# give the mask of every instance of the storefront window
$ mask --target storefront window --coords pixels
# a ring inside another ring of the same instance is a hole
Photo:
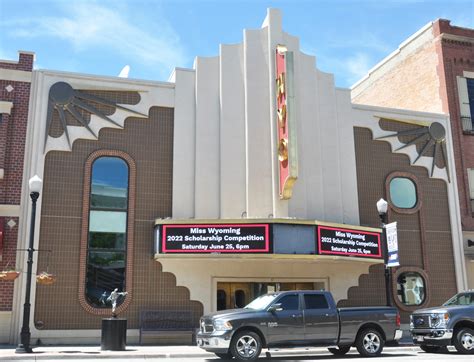
[[[406,272],[401,274],[400,274],[397,280],[397,290],[398,298],[400,302],[407,306],[419,306],[424,302],[426,293],[425,288],[425,282],[423,278],[419,273],[415,272]]]
[[[394,177],[390,182],[390,197],[391,201],[395,207],[406,209],[410,209],[415,207],[417,203],[417,198],[416,185],[411,179],[403,177]]]
[[[128,185],[128,165],[123,159],[116,157],[102,157],[95,160],[92,167],[88,243],[87,260],[86,297],[88,303],[97,308],[106,307],[103,301],[104,297],[116,288],[122,292],[125,288],[127,229]]]

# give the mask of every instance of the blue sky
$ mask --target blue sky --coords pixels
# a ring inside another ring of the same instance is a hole
[[[318,69],[335,74],[336,84],[342,87],[349,87],[364,75],[372,67],[398,47],[400,43],[430,21],[440,18],[450,19],[452,25],[474,28],[474,0],[375,0],[269,1],[257,0],[249,1],[121,0],[86,1],[82,0],[0,0],[0,59],[17,60],[17,50],[35,51],[36,55],[36,68],[112,76],[117,76],[125,65],[130,65],[130,78],[157,80],[167,80],[174,66],[191,68],[195,57],[218,55],[219,43],[241,43],[244,28],[260,28],[269,6],[282,10],[284,30],[300,38],[302,50],[317,57]]]

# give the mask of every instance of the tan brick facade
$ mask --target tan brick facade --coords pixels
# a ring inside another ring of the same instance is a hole
[[[425,167],[412,167],[407,156],[392,153],[389,143],[373,140],[371,130],[356,127],[354,131],[356,151],[360,219],[361,225],[376,227],[381,224],[375,205],[380,196],[390,201],[386,180],[394,175],[402,173],[415,179],[420,206],[409,212],[398,212],[391,206],[388,212],[389,222],[397,221],[400,258],[401,267],[393,270],[393,283],[394,298],[396,302],[396,276],[402,268],[426,275],[427,289],[426,302],[418,307],[405,307],[400,303],[396,303],[401,310],[402,322],[407,323],[410,310],[439,305],[456,293],[456,284],[449,212],[447,201],[447,188],[444,181],[430,178]],[[385,305],[385,285],[383,265],[370,267],[370,274],[363,274],[359,280],[359,286],[350,288],[348,292],[348,299],[339,302],[339,306]]]
[[[411,109],[417,111],[440,112],[450,115],[452,139],[455,161],[456,180],[458,188],[462,230],[464,235],[464,247],[467,248],[467,239],[474,239],[474,211],[470,199],[467,169],[474,169],[474,134],[463,132],[460,108],[460,100],[457,77],[466,77],[465,73],[474,74],[474,29],[452,26],[448,20],[438,19],[424,32],[431,32],[431,38],[410,52],[402,51],[393,57],[389,57],[370,73],[368,77],[355,85],[352,91],[353,102],[381,106]],[[466,256],[466,271],[470,286],[474,286],[473,260],[472,256]],[[417,42],[416,38],[404,43],[407,47]]]
[[[437,112],[443,112],[442,103],[440,99],[440,82],[436,70],[439,61],[435,50],[436,46],[435,41],[422,45],[412,54],[406,56],[395,66],[374,81],[368,80],[372,84],[361,93],[358,93],[352,100],[354,103],[406,109],[422,111]]]
[[[128,329],[138,328],[138,318],[140,310],[153,309],[193,310],[196,321],[202,314],[202,303],[191,301],[187,288],[177,286],[174,275],[162,271],[160,263],[153,259],[153,228],[155,217],[171,217],[171,202],[173,146],[173,108],[151,107],[148,119],[136,118],[126,118],[124,129],[102,129],[99,141],[78,140],[74,144],[72,152],[48,152],[45,167],[40,240],[42,248],[55,250],[51,255],[41,254],[38,261],[38,271],[47,269],[58,276],[57,283],[50,286],[37,286],[36,305],[34,318],[35,322],[41,321],[44,329],[99,329],[102,316],[97,314],[93,308],[84,308],[85,299],[78,297],[78,290],[84,290],[79,277],[84,274],[85,260],[80,259],[84,234],[84,202],[84,182],[88,159],[97,153],[126,155],[136,165],[136,193],[134,199],[133,259],[127,265],[130,271],[132,287],[120,315],[128,319]]]

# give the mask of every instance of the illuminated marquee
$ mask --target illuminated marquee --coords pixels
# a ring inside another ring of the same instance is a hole
[[[294,117],[293,77],[293,52],[289,51],[282,45],[278,45],[276,51],[276,93],[277,115],[278,154],[279,178],[279,195],[281,199],[290,199],[292,195],[292,188],[298,176],[297,154],[296,141],[296,129]]]
[[[270,240],[270,228],[269,224],[184,224],[177,225],[161,225],[161,243],[159,247],[159,252],[164,254],[171,253],[271,253]],[[160,239],[160,230],[155,230],[158,232],[157,239]]]

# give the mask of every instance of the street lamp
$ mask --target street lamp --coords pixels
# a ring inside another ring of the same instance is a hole
[[[377,209],[382,225],[382,243],[384,248],[384,252],[385,256],[384,257],[385,276],[386,298],[386,306],[392,306],[391,285],[391,275],[388,265],[387,267],[388,259],[388,253],[386,231],[387,217],[388,205],[387,201],[382,198],[377,202]]]
[[[36,175],[29,180],[29,185],[30,197],[32,201],[32,209],[30,225],[29,246],[27,250],[28,251],[27,270],[27,279],[25,299],[23,314],[23,322],[20,336],[21,342],[16,349],[15,353],[31,353],[32,349],[30,346],[30,339],[31,335],[29,327],[30,315],[30,302],[31,286],[32,270],[34,246],[34,235],[36,211],[36,203],[39,197],[42,186],[42,179]]]

